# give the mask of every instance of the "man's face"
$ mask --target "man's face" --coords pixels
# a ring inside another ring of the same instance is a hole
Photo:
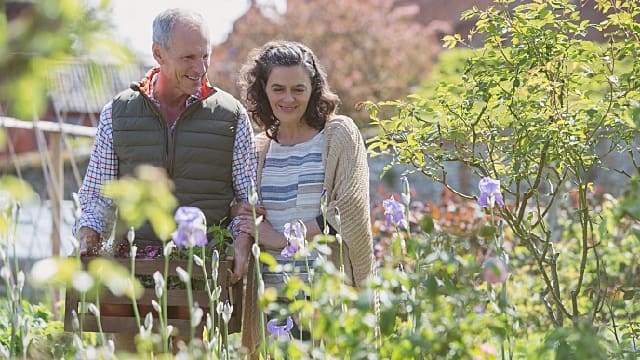
[[[160,65],[160,73],[164,81],[163,88],[173,93],[176,97],[192,95],[198,91],[201,85],[203,77],[206,75],[210,60],[210,44],[209,37],[205,29],[189,24],[185,24],[181,22],[177,22],[174,26],[171,38],[169,45],[166,49],[154,44],[153,49],[154,56]]]

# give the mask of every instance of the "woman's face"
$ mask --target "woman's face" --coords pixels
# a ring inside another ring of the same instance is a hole
[[[308,105],[311,94],[311,80],[309,75],[302,65],[295,65],[293,66],[277,66],[273,68],[267,81],[265,92],[266,92],[271,108],[275,116],[280,122],[281,125],[290,125],[295,124],[301,121]]]

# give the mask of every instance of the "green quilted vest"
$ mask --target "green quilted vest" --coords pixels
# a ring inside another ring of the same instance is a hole
[[[114,97],[112,108],[114,150],[119,161],[119,177],[132,174],[138,165],[148,164],[166,169],[168,176],[174,183],[174,193],[180,206],[194,206],[200,208],[206,216],[208,225],[219,224],[228,216],[230,202],[234,197],[232,178],[232,157],[237,123],[241,108],[240,103],[229,94],[218,89],[210,96],[188,106],[177,121],[173,132],[170,131],[157,106],[134,84],[131,88]],[[158,242],[150,226],[146,224],[135,232],[138,243]],[[117,240],[122,235],[122,231],[116,231]]]

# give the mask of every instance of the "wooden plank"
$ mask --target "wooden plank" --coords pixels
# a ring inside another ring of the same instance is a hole
[[[37,121],[39,122],[26,121],[4,116],[0,116],[0,127],[11,128],[34,129],[39,129],[46,132],[53,132],[62,133],[79,136],[91,137],[95,137],[96,131],[96,127],[92,127],[47,121]]]

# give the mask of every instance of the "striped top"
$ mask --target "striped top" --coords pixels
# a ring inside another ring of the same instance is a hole
[[[282,233],[287,222],[293,224],[298,220],[306,221],[314,219],[320,215],[320,199],[322,191],[324,178],[324,165],[322,161],[322,153],[324,141],[324,129],[310,140],[302,143],[291,145],[282,145],[274,141],[270,144],[266,157],[262,174],[261,185],[262,203],[266,210],[266,218],[272,225],[275,230]],[[290,274],[294,273],[306,281],[306,269],[307,263],[304,258],[298,257],[294,267],[293,258],[285,258],[275,251],[268,251],[280,264],[284,266],[283,271]],[[278,271],[274,273],[265,267],[264,272],[264,280],[266,284],[282,283],[284,274]],[[313,267],[314,253],[309,257],[309,266]]]

